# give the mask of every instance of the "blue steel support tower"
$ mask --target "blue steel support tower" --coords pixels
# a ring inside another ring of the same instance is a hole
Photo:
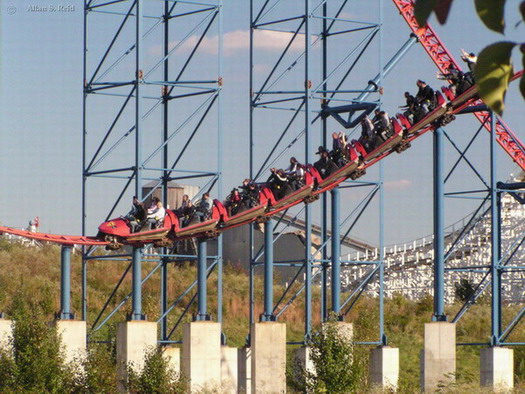
[[[415,42],[413,36],[383,68],[382,57],[376,50],[369,49],[370,44],[378,40],[382,24],[382,0],[372,2],[377,9],[378,21],[371,22],[347,19],[343,16],[345,12],[352,14],[352,4],[348,1],[305,0],[294,4],[282,1],[250,0],[250,176],[257,181],[264,181],[270,167],[283,167],[290,156],[296,156],[311,164],[316,160],[314,155],[317,144],[329,147],[331,132],[341,125],[351,132],[359,122],[363,109],[369,113],[380,104],[379,86],[387,73]],[[362,216],[362,210],[366,209],[382,187],[380,182],[346,182],[333,192],[333,203],[329,204],[329,196],[321,195],[321,211],[317,216],[311,204],[277,214],[272,233],[277,240],[286,228],[281,222],[286,215],[304,218],[304,235],[305,255],[302,261],[273,261],[273,267],[299,267],[294,278],[272,309],[277,320],[300,294],[304,292],[304,334],[307,339],[312,329],[313,284],[321,283],[321,320],[327,319],[329,309],[343,318],[370,281],[382,278],[382,252],[372,262],[373,267],[358,287],[359,291],[339,304],[341,293],[338,277],[338,267],[360,264],[359,262],[341,261],[341,247],[339,234],[347,236]],[[276,36],[283,43],[274,61],[263,75],[255,70],[263,55],[259,52],[257,38]],[[254,274],[262,264],[263,255],[271,249],[257,250],[253,246],[253,228],[251,232],[250,307],[250,322],[255,323]],[[352,210],[347,206],[339,206],[338,202],[347,190],[356,187],[368,187],[372,190],[357,209]],[[366,60],[378,68],[366,80],[364,90],[362,78],[352,80],[353,73]],[[321,222],[321,245],[314,252],[311,231],[314,221]],[[265,314],[273,292],[273,283],[265,283]],[[299,277],[304,277],[304,282],[295,293],[291,290]],[[269,256],[264,256],[265,273],[269,268]],[[331,304],[327,292],[331,285]],[[381,234],[380,250],[384,239]],[[380,326],[380,337],[384,334]]]
[[[84,56],[82,234],[90,233],[93,226],[125,211],[131,196],[136,195],[143,201],[159,191],[164,204],[168,203],[169,182],[182,181],[200,187],[202,192],[211,191],[217,199],[222,197],[222,135],[220,99],[222,80],[222,0],[149,2],[142,0],[124,2],[84,0]],[[215,269],[222,269],[222,250],[219,239],[218,253],[199,259],[212,262],[200,276],[196,292],[197,281],[172,303],[168,298],[169,265],[185,260],[197,261],[197,251],[180,253],[175,247],[160,247],[152,254],[149,247],[109,256],[94,256],[94,248],[83,249],[82,296],[82,318],[87,321],[87,303],[88,265],[91,260],[128,261],[128,266],[103,309],[91,324],[93,332],[97,331],[123,307],[129,297],[133,299],[130,319],[142,319],[141,286],[159,270],[161,296],[158,321],[161,326],[161,342],[167,343],[200,292],[199,306],[205,305],[204,279]],[[110,312],[109,307],[130,271],[134,274],[131,293]],[[212,143],[201,159],[202,166],[196,169],[193,158],[196,151],[203,153],[197,141],[204,129],[207,137]],[[202,49],[203,40],[217,36],[217,55],[208,55]],[[222,275],[218,273],[217,319],[222,320]],[[175,308],[193,291],[194,296],[184,309],[183,315],[170,318]],[[153,264],[153,268],[142,278],[141,268]],[[143,192],[146,182],[153,184],[146,196]],[[200,68],[203,58],[211,66],[206,69]],[[104,209],[108,216],[100,216]],[[95,201],[101,195],[104,201]]]

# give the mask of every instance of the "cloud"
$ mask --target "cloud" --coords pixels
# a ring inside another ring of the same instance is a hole
[[[254,34],[254,47],[258,50],[274,51],[283,50],[292,37],[292,33],[261,30],[256,30]],[[236,30],[224,33],[223,38],[223,52],[225,56],[231,56],[249,50],[250,41],[250,32],[247,30]],[[200,36],[195,35],[187,38],[184,42],[177,41],[173,41],[169,43],[170,50],[178,46],[176,52],[181,53],[188,53],[193,49],[199,40]],[[218,35],[204,37],[199,48],[199,52],[213,55],[218,54]],[[302,51],[304,47],[304,41],[301,36],[297,36],[289,50],[296,52]],[[153,55],[161,56],[162,52],[162,45],[155,45],[148,51]]]
[[[385,187],[386,189],[395,190],[406,189],[411,187],[413,183],[409,180],[405,179],[400,179],[402,180],[391,181],[385,182]]]

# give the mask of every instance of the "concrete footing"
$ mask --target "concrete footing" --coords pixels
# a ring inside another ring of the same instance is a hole
[[[87,351],[86,336],[87,338],[87,327],[85,321],[71,320],[56,320],[55,323],[59,337],[60,336],[66,363],[79,362],[85,358]]]
[[[316,373],[315,372],[315,366],[311,358],[311,348],[308,346],[303,346],[296,349],[294,353],[293,362],[293,374],[295,375],[295,379],[300,380],[303,384],[307,385],[307,376],[305,372],[312,374]]]
[[[219,389],[221,385],[221,327],[220,323],[208,321],[197,321],[185,324],[183,338],[182,365],[182,372],[186,378],[190,381],[192,392],[199,392],[207,390],[213,391]]]
[[[251,353],[251,347],[246,347],[238,349],[238,393],[251,394]]]
[[[238,390],[238,350],[239,349],[225,346],[221,346],[221,392],[235,394]]]
[[[311,359],[311,348],[308,346],[302,346],[296,350],[295,355],[296,359],[304,370],[312,373],[315,371],[315,367]]]
[[[370,383],[372,384],[388,390],[397,390],[399,374],[399,349],[386,346],[380,347],[371,350],[370,361]]]
[[[495,346],[496,347],[482,348],[480,354],[480,384],[483,386],[487,386],[492,388],[496,391],[507,391],[514,387],[514,360],[513,349],[504,348]]]
[[[421,372],[420,386],[422,390],[431,392],[435,391],[440,383],[446,384],[455,380],[456,366],[456,328],[454,323],[444,322],[432,322],[425,324],[424,335],[424,348],[421,354],[420,364]]]
[[[252,379],[251,384],[251,393],[257,393],[261,392],[270,393],[279,393],[286,392],[286,325],[283,323],[271,322],[254,323],[251,328],[251,343],[252,347],[251,364]]]
[[[6,319],[0,318],[0,348],[4,348],[8,346],[9,344],[9,339],[11,338],[12,334],[12,321]]]
[[[128,366],[131,366],[134,370],[139,371],[143,369],[144,365],[145,357],[147,353],[155,349],[157,345],[157,322],[137,321],[122,322],[118,324],[116,346],[117,344],[117,364],[118,386],[119,391],[125,391],[127,379]]]
[[[178,347],[170,346],[166,346],[163,350],[163,354],[165,359],[167,360],[169,368],[171,368],[175,373],[180,374],[181,372],[181,349]]]

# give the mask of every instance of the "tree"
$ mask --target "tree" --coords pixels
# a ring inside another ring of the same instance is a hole
[[[474,75],[480,96],[487,106],[500,115],[503,113],[505,96],[510,80],[514,73],[511,57],[514,47],[519,47],[522,54],[522,63],[525,68],[525,43],[519,43],[511,41],[501,41],[486,46],[478,55],[478,60],[474,71]],[[504,35],[506,25],[504,15],[506,0],[475,0],[475,5],[478,16],[487,28]],[[415,0],[415,16],[420,26],[425,26],[431,13],[434,12],[440,24],[445,24],[454,0]],[[520,88],[521,94],[525,99],[525,74],[520,81]],[[521,18],[525,21],[525,0],[520,5]]]
[[[295,364],[290,374],[291,386],[298,391],[321,393],[351,393],[358,392],[366,386],[366,360],[363,354],[355,349],[349,337],[338,325],[336,320],[333,318],[313,332],[308,344],[310,348],[310,357],[312,364],[311,370],[304,365]]]

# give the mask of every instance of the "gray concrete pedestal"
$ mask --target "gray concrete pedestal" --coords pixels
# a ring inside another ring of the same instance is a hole
[[[238,390],[238,349],[233,347],[221,346],[221,392],[235,394]]]
[[[185,324],[183,338],[182,363],[182,371],[184,375],[190,382],[192,392],[195,392],[220,390],[221,384],[221,327],[220,323],[208,321],[197,321]]]
[[[431,392],[437,389],[438,385],[441,383],[447,384],[455,380],[456,366],[456,328],[454,323],[444,322],[433,322],[425,324],[424,339],[424,348],[422,352],[420,361],[421,375],[420,384],[422,390]]]
[[[9,346],[9,339],[11,338],[12,334],[12,321],[6,319],[0,318],[0,348],[4,348],[8,346]]]
[[[251,394],[251,347],[245,347],[238,349],[238,393]]]
[[[372,385],[378,386],[384,389],[390,389],[397,390],[399,375],[399,349],[386,346],[371,349],[370,364],[370,381]]]
[[[71,320],[57,320],[55,323],[58,335],[61,337],[61,341],[66,363],[78,362],[85,358],[87,351],[87,346],[86,342],[87,334],[87,327],[85,321]]]
[[[157,345],[157,322],[138,321],[132,321],[122,322],[118,324],[116,345],[117,345],[117,364],[118,386],[120,392],[125,391],[127,379],[128,366],[131,366],[137,372],[142,370],[144,366],[145,357],[147,353],[154,350]]]
[[[167,360],[169,368],[175,372],[175,373],[180,374],[181,372],[181,349],[178,347],[170,346],[166,346],[163,350],[163,354],[165,359]]]
[[[252,351],[251,360],[251,370],[252,374],[251,389],[251,393],[279,393],[286,392],[286,325],[283,323],[271,322],[254,323],[251,328],[251,347]]]
[[[480,356],[480,384],[483,386],[487,386],[492,388],[496,391],[507,391],[514,387],[514,364],[513,349],[494,346],[494,347],[485,348],[481,349]]]

